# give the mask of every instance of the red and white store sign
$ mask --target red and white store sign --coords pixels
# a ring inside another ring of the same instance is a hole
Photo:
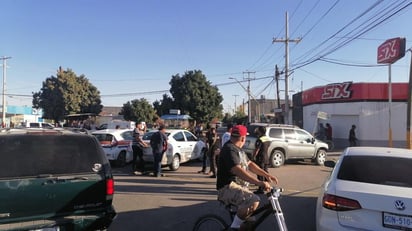
[[[366,101],[387,101],[389,97],[388,96],[388,83],[360,83],[344,82],[342,83],[336,83],[318,87],[312,88],[302,92],[302,104],[304,105],[320,103],[343,102]],[[406,101],[408,97],[408,83],[392,83],[392,101]]]
[[[397,37],[399,38],[395,38],[389,39],[387,40],[378,47],[377,54],[377,62],[381,64],[391,64],[395,62],[404,56],[405,54],[406,39],[405,38],[401,38]]]

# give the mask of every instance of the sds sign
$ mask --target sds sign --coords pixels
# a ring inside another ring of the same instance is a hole
[[[349,89],[352,83],[353,82],[345,82],[343,83],[337,83],[326,85],[324,88],[324,90],[321,96],[321,99],[324,100],[337,99],[350,98],[351,96],[352,91]]]

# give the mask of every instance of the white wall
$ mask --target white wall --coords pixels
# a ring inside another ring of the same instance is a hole
[[[376,142],[380,141],[387,145],[389,138],[388,132],[389,128],[389,102],[348,102],[344,103],[320,104],[304,106],[303,111],[304,129],[311,132],[316,125],[317,111],[327,112],[329,116],[329,120],[318,120],[324,124],[327,122],[331,124],[333,128],[333,137],[340,139],[347,139],[352,124],[357,125],[356,133],[359,140]],[[402,142],[406,140],[406,120],[407,102],[392,102],[391,117],[392,137],[393,141],[397,141]]]

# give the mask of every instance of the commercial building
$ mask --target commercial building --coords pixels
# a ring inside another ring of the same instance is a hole
[[[348,141],[349,131],[352,125],[356,125],[356,135],[361,146],[381,146],[406,147],[406,123],[407,113],[408,83],[391,83],[392,98],[389,97],[390,88],[388,83],[362,83],[344,82],[325,85],[312,88],[299,93],[293,96],[293,114],[292,119],[294,124],[304,128],[306,130],[315,133],[320,123],[326,124],[327,123],[331,124],[333,132],[333,139],[335,147],[342,148],[348,146]],[[392,133],[389,133],[391,127]]]

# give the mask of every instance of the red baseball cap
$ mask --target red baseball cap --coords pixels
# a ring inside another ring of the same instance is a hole
[[[235,137],[237,136],[237,137],[241,136],[245,136],[249,133],[247,133],[247,128],[245,126],[241,125],[236,125],[232,127],[231,135]]]

